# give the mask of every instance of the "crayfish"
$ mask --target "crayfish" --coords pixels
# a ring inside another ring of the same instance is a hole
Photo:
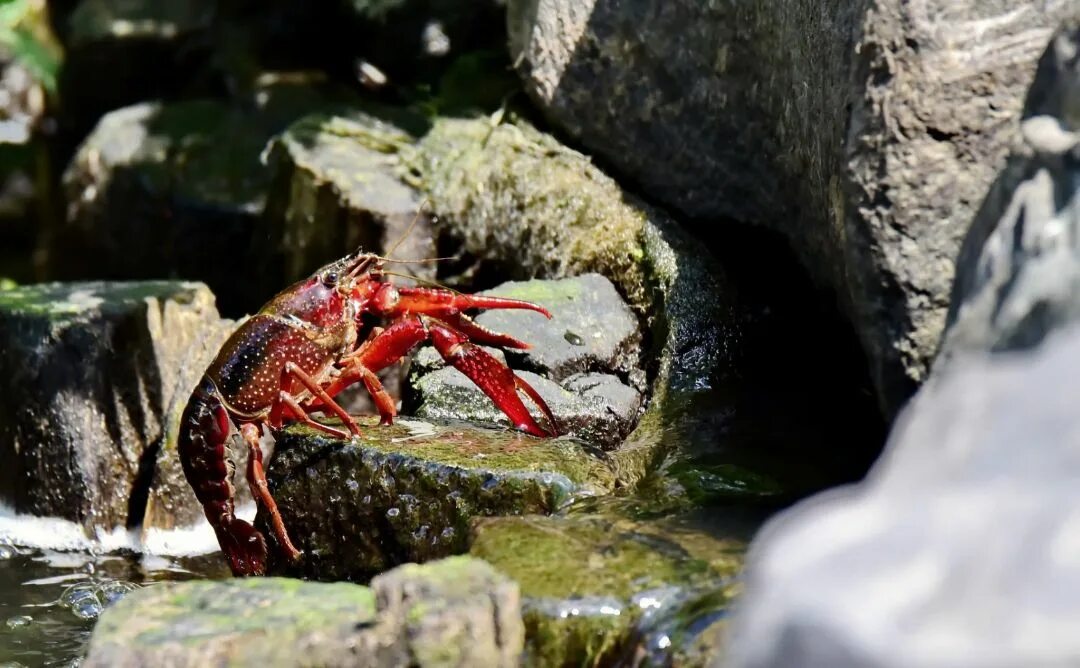
[[[374,400],[382,424],[391,424],[396,414],[395,403],[375,374],[402,358],[421,342],[430,341],[446,362],[464,373],[508,416],[515,427],[535,436],[557,436],[555,419],[539,393],[503,363],[476,344],[525,349],[529,344],[480,326],[463,313],[469,309],[527,309],[552,317],[545,308],[522,300],[464,294],[443,288],[395,286],[384,270],[385,257],[359,251],[327,265],[276,295],[260,311],[242,324],[224,344],[189,399],[181,419],[177,450],[183,467],[234,575],[260,575],[265,573],[268,554],[265,536],[249,523],[235,516],[232,481],[233,465],[226,454],[226,442],[235,424],[249,453],[246,476],[257,504],[266,513],[279,549],[290,562],[299,558],[267,486],[259,443],[264,427],[273,432],[294,421],[341,438],[361,436],[355,420],[334,400],[337,393],[360,381]],[[545,417],[547,429],[540,426],[523,403],[520,392],[530,399]],[[344,428],[323,424],[310,417],[318,412],[338,417]],[[365,315],[386,319],[385,327],[364,325]]]

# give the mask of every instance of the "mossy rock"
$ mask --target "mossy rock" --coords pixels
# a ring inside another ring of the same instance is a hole
[[[734,590],[732,578],[741,566],[745,538],[719,538],[692,516],[675,516],[659,520],[639,521],[617,514],[590,514],[555,517],[520,517],[480,519],[474,525],[470,554],[482,558],[515,579],[521,585],[527,634],[527,664],[539,666],[596,666],[629,659],[657,628],[668,634],[683,633],[689,643],[698,636],[689,629],[723,614]],[[715,595],[680,615],[688,600],[702,597],[708,591]]]
[[[378,577],[370,588],[348,583],[316,583],[280,578],[239,579],[154,585],[130,594],[103,613],[91,639],[84,666],[130,666],[153,665],[192,666],[215,665],[252,666],[283,665],[454,666],[465,665],[516,666],[523,642],[517,586],[480,560],[458,558],[421,566],[404,567]]]
[[[166,408],[177,401],[185,401],[203,369],[185,365],[190,350],[228,326],[218,316],[212,295],[203,284],[159,281],[124,283],[81,282],[26,285],[0,291],[0,368],[5,394],[19,400],[0,405],[0,450],[7,464],[0,475],[0,493],[20,512],[67,518],[93,531],[141,524],[144,504],[164,430]]]
[[[364,437],[351,441],[337,440],[303,426],[292,426],[279,435],[276,455],[268,470],[268,481],[292,540],[305,553],[298,566],[274,565],[276,572],[296,572],[321,579],[363,579],[405,561],[422,562],[466,551],[470,522],[474,517],[550,513],[578,497],[611,492],[616,482],[610,464],[599,454],[570,439],[539,439],[509,430],[486,429],[467,424],[399,419],[394,426],[378,426],[375,418],[361,420]],[[265,517],[261,512],[258,521],[265,531]]]
[[[69,209],[67,222],[44,242],[48,250],[47,270],[53,278],[94,277],[128,279],[162,278],[174,276],[203,280],[214,290],[223,311],[237,315],[251,311],[286,284],[284,275],[270,254],[276,243],[268,237],[263,211],[272,176],[261,161],[268,141],[297,118],[315,109],[331,107],[348,99],[348,94],[315,78],[298,75],[264,75],[249,96],[232,104],[208,99],[167,103],[147,102],[106,113],[80,147],[63,176]]]

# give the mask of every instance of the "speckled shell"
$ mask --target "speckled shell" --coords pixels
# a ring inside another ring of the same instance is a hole
[[[230,337],[207,373],[231,409],[248,416],[260,415],[267,411],[282,388],[282,372],[286,363],[292,361],[310,375],[317,377],[347,348],[350,338],[350,323],[344,319],[330,327],[316,328],[297,320],[282,317],[259,314],[249,320]],[[294,384],[288,391],[299,390]]]

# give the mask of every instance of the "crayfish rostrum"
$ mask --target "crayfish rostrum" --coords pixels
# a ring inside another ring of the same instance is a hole
[[[225,445],[234,424],[249,452],[246,476],[257,504],[266,512],[281,552],[292,562],[301,554],[292,544],[266,482],[259,443],[264,426],[276,431],[289,422],[298,422],[342,438],[361,436],[356,422],[333,398],[344,389],[360,380],[373,398],[383,424],[391,424],[396,414],[395,404],[375,374],[403,357],[421,342],[430,341],[445,360],[477,384],[519,429],[539,437],[558,434],[553,415],[539,394],[507,366],[475,344],[523,349],[529,345],[510,336],[485,329],[464,315],[467,309],[528,309],[552,317],[546,309],[526,301],[464,294],[441,288],[394,286],[384,268],[386,259],[374,254],[357,252],[323,267],[308,278],[280,292],[230,336],[203,376],[183,411],[178,441],[179,456],[186,476],[202,506],[234,575],[264,574],[268,555],[265,537],[249,523],[234,516],[232,468]],[[547,428],[541,427],[524,404],[519,391],[535,403],[547,421]],[[316,411],[338,417],[344,428],[323,424],[310,417]],[[365,315],[385,319],[385,327],[365,326]]]

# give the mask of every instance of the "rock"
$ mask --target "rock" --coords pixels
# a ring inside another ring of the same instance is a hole
[[[734,590],[729,579],[739,568],[746,537],[732,538],[729,530],[714,533],[719,525],[706,520],[704,514],[684,514],[648,521],[636,521],[619,512],[560,517],[508,517],[479,519],[474,525],[470,554],[484,559],[519,583],[524,600],[527,666],[579,665],[631,665],[645,654],[658,665],[666,665],[672,647],[689,650],[699,632],[724,615]]]
[[[372,114],[356,109],[343,116],[315,115],[302,118],[272,142],[268,160],[275,177],[267,205],[267,217],[276,228],[274,235],[289,280],[297,280],[325,262],[358,248],[386,255],[393,248],[393,259],[405,260],[431,259],[437,256],[429,216],[421,212],[421,201],[416,191],[400,180],[397,152],[415,142],[413,133],[422,131],[425,121],[402,112],[374,109]],[[394,270],[434,279],[433,264],[396,266]]]
[[[954,258],[967,225],[1014,139],[1022,91],[1029,85],[1034,64],[1052,30],[1079,11],[1073,3],[987,3],[974,0],[933,0],[915,7],[900,0],[876,0],[867,3],[785,4],[701,3],[687,0],[628,3],[562,0],[513,0],[507,5],[511,52],[528,93],[555,125],[644,189],[649,197],[697,221],[703,231],[720,218],[763,224],[784,234],[817,281],[835,291],[860,335],[883,409],[891,416],[925,377],[944,325]]]
[[[268,481],[292,540],[305,553],[297,568],[272,563],[275,572],[297,572],[320,579],[363,579],[400,563],[427,561],[466,551],[470,519],[481,516],[551,513],[576,497],[610,493],[616,480],[609,463],[572,440],[537,439],[517,432],[485,429],[469,425],[400,419],[391,427],[380,427],[373,418],[360,420],[364,435],[356,442],[339,441],[299,426],[287,428],[278,438],[276,454],[267,471]],[[265,515],[260,513],[256,523],[266,532]]]
[[[497,355],[516,369],[530,369],[517,374],[539,392],[557,419],[560,431],[611,450],[635,427],[642,401],[640,391],[623,383],[614,372],[644,388],[644,373],[638,366],[641,336],[636,317],[620,297],[609,280],[595,273],[553,281],[510,282],[480,294],[524,299],[545,307],[554,315],[550,320],[538,313],[520,310],[494,310],[481,313],[476,320],[481,326],[516,337],[532,345],[528,350],[500,350]],[[416,416],[457,419],[510,426],[508,418],[462,373],[446,366],[432,348],[426,347],[416,354],[419,361],[411,375],[415,399],[406,405],[416,405]],[[542,421],[542,414],[536,409],[535,414]]]
[[[1080,315],[1080,255],[1071,240],[1078,232],[1080,213],[1077,158],[1080,154],[1080,76],[1077,72],[1080,26],[1060,31],[1043,55],[1026,102],[1022,126],[1024,142],[1012,156],[988,194],[973,223],[959,256],[948,326],[943,342],[943,360],[959,355],[1032,348],[1049,334]]]
[[[196,666],[222,663],[247,666],[295,664],[334,666],[515,666],[521,652],[523,634],[517,586],[479,560],[456,558],[424,566],[406,566],[376,578],[370,588],[347,583],[326,584],[276,578],[240,579],[175,583],[146,587],[126,597],[103,614],[91,639],[84,666],[134,666],[151,665]]]
[[[961,358],[920,392],[898,422],[883,456],[865,483],[812,498],[778,516],[760,533],[745,571],[746,590],[731,624],[730,666],[891,666],[1072,665],[1080,660],[1080,642],[1071,630],[1080,616],[1073,563],[1063,556],[1074,539],[1078,495],[1074,467],[1080,445],[1073,389],[1080,369],[1080,332],[1075,325],[1053,335],[1034,351],[1009,356]]]
[[[650,330],[650,402],[635,431],[611,456],[624,484],[635,485],[671,444],[717,443],[713,407],[700,404],[734,367],[739,331],[733,296],[717,263],[663,213],[647,206],[625,192],[584,157],[521,121],[496,125],[484,120],[437,119],[414,151],[405,156],[448,233],[462,239],[466,250],[517,278],[542,277],[552,279],[595,272],[608,278]]]
[[[44,243],[48,249],[48,270],[54,278],[96,277],[111,278],[162,278],[173,276],[206,281],[214,291],[224,312],[238,315],[255,309],[286,284],[283,272],[270,261],[269,252],[276,247],[276,240],[268,239],[262,215],[271,177],[259,159],[269,139],[294,119],[321,105],[330,105],[340,94],[300,77],[266,75],[249,98],[232,107],[213,100],[195,100],[166,104],[153,101],[107,113],[80,148],[63,176],[68,204],[67,223]]]
[[[397,665],[440,666],[488,666],[507,667],[518,666],[524,640],[519,589],[515,583],[483,561],[462,557],[455,557],[425,565],[407,564],[376,577],[372,582],[381,624],[387,625],[386,619],[394,620],[404,636],[403,660]]]
[[[185,400],[205,367],[188,364],[210,340],[220,341],[232,327],[218,318],[211,293],[202,284],[173,282],[111,283],[86,282],[15,287],[0,291],[0,373],[8,401],[0,405],[0,455],[7,464],[0,475],[0,491],[17,512],[60,517],[82,524],[88,531],[140,525],[166,424],[167,409]],[[176,493],[176,485],[157,487],[155,494]]]
[[[561,386],[543,377],[527,371],[517,371],[517,375],[537,390],[555,416],[560,434],[573,436],[606,449],[614,448],[635,425],[641,404],[641,395],[612,375],[592,374],[573,377]],[[443,368],[414,380],[418,405],[414,415],[424,419],[452,419],[510,427],[510,421],[476,385],[457,369]],[[530,409],[540,425],[546,424],[542,413],[537,409]]]
[[[522,299],[545,306],[553,314],[550,320],[535,312],[511,310],[495,310],[483,312],[476,318],[477,323],[489,329],[509,334],[530,344],[532,348],[522,351],[507,349],[506,353],[512,366],[533,371],[560,383],[573,374],[588,372],[614,373],[627,378],[633,377],[633,384],[640,388],[644,383],[643,373],[639,369],[641,334],[637,319],[607,278],[594,272],[555,281],[536,280],[506,283],[480,294]]]

